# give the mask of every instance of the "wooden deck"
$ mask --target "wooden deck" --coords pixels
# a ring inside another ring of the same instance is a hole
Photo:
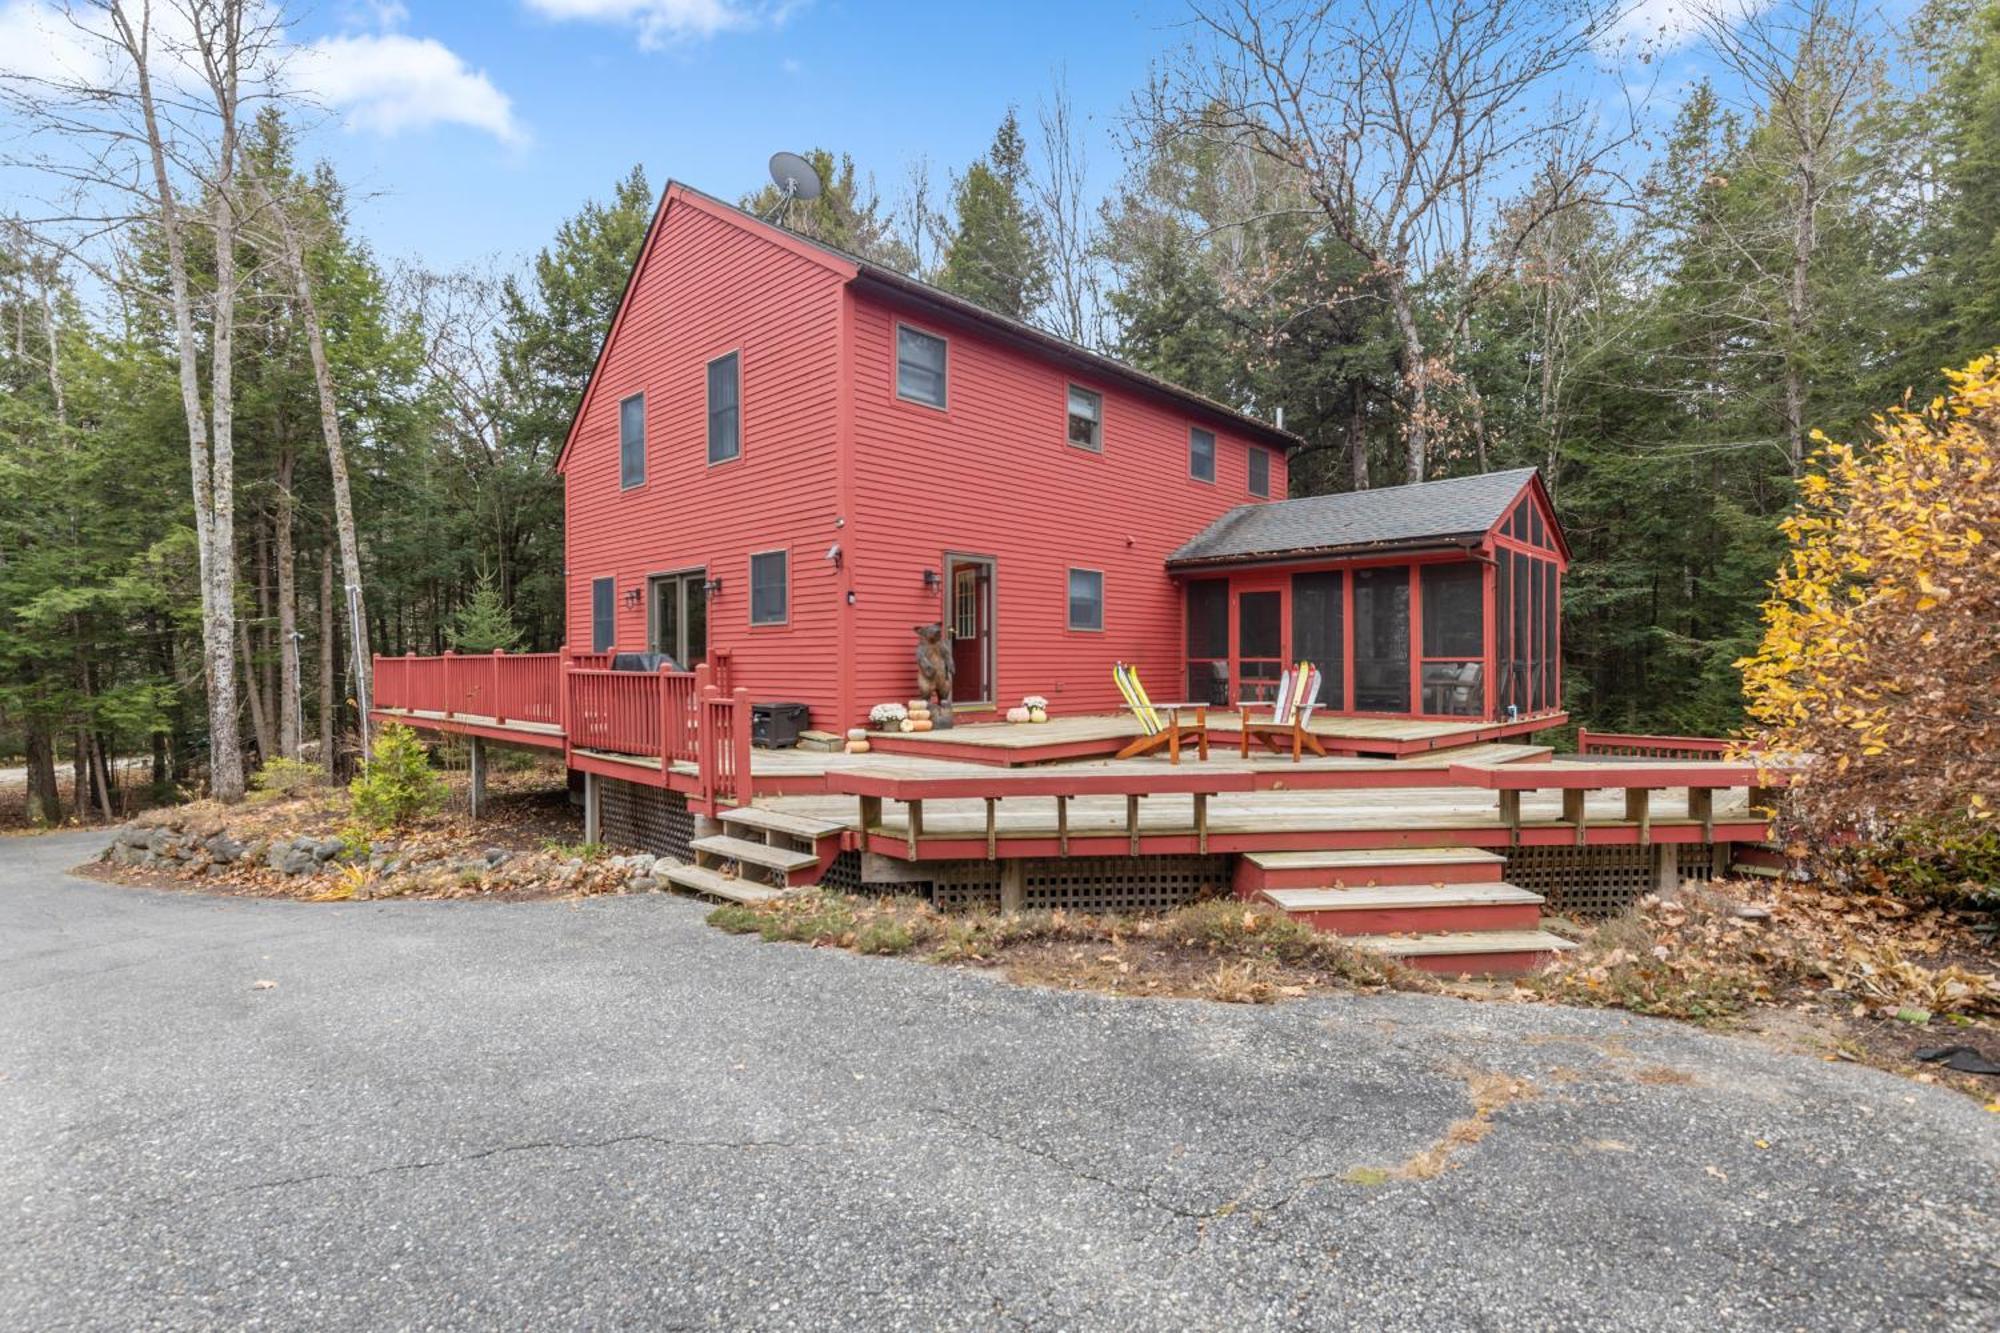
[[[376,707],[371,710],[371,718],[377,721],[396,721],[418,728],[465,735],[477,735],[487,739],[537,748],[561,750],[565,747],[565,732],[559,724],[506,719],[500,720],[488,715],[455,712],[448,714],[439,711]]]
[[[1200,815],[1187,795],[1162,791],[1146,798],[1103,792],[1074,796],[1064,801],[967,797],[924,798],[914,803],[883,797],[863,837],[865,800],[832,795],[760,798],[762,808],[843,824],[868,851],[904,860],[996,859],[1072,855],[1154,855],[1422,847],[1617,846],[1759,840],[1766,834],[1766,818],[1752,809],[1745,792],[1714,799],[1706,818],[1687,813],[1688,788],[1661,788],[1645,821],[1632,816],[1624,790],[1589,791],[1581,797],[1582,826],[1574,819],[1578,804],[1559,790],[1524,794],[1517,823],[1510,821],[1491,791],[1469,788],[1354,787],[1342,790],[1230,791],[1210,794]]]
[[[1766,784],[1777,779],[1752,764],[1714,759],[1554,756],[1548,747],[1507,738],[1552,724],[1548,717],[1504,726],[1385,719],[1317,718],[1313,728],[1336,750],[1356,743],[1392,747],[1400,758],[1337,753],[1300,759],[1215,745],[1206,762],[1186,753],[1178,766],[1159,756],[1120,760],[1088,756],[1088,747],[1119,747],[1138,731],[1130,717],[1091,716],[1034,724],[978,724],[943,733],[901,733],[870,754],[745,749],[756,808],[837,826],[845,846],[910,861],[1101,855],[1167,855],[1458,847],[1492,849],[1542,845],[1611,846],[1762,841],[1768,833]],[[593,774],[699,795],[701,774],[691,761],[576,746],[566,752],[571,766]],[[420,726],[542,748],[564,749],[558,727],[473,715],[376,711]],[[1226,731],[1236,715],[1212,715],[1211,730]]]
[[[928,732],[872,732],[870,740],[877,753],[918,754],[986,764],[1030,764],[1113,754],[1143,731],[1130,713],[1057,716],[1042,724],[979,722]],[[1555,713],[1510,722],[1429,720],[1316,715],[1308,728],[1331,752],[1352,756],[1396,757],[1519,737],[1567,724],[1568,714]],[[1235,745],[1241,729],[1241,714],[1232,709],[1213,709],[1206,716],[1213,744]]]

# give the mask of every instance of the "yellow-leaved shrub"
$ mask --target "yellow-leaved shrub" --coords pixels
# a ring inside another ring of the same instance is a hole
[[[1794,757],[1798,764],[1787,809],[1822,846],[1854,845],[1893,836],[1949,844],[1992,840],[2000,801],[2000,357],[1986,356],[1949,375],[1949,390],[1925,405],[1901,404],[1874,418],[1874,438],[1861,446],[1819,441],[1793,513],[1782,525],[1790,546],[1762,610],[1766,629],[1759,650],[1741,662],[1756,748]]]

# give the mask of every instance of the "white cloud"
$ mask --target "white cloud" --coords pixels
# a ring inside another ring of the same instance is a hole
[[[396,0],[377,0],[349,13],[350,22],[376,27],[377,31],[350,31],[297,46],[277,37],[271,54],[277,86],[309,97],[340,113],[348,128],[387,136],[442,125],[462,125],[512,144],[526,141],[508,98],[483,71],[470,68],[461,57],[437,40],[393,31],[407,13]],[[66,84],[111,85],[127,77],[126,61],[89,22],[96,15],[79,7],[77,13],[87,26],[79,27],[46,0],[0,0],[0,73]],[[154,50],[163,63],[155,75],[166,83],[192,88],[199,78],[184,58],[191,38],[183,10],[175,4],[153,4]]]
[[[0,73],[29,78],[65,82],[102,81],[109,66],[101,40],[79,30],[59,12],[37,0],[10,0],[0,7]]]
[[[526,139],[514,117],[510,100],[482,71],[470,68],[460,56],[435,39],[390,32],[339,36],[318,40],[295,51],[289,69],[293,84],[342,112],[347,126],[388,136],[443,124],[454,124],[481,130],[508,144]]]
[[[642,48],[656,48],[678,40],[705,38],[722,32],[781,23],[794,6],[790,2],[773,5],[754,0],[626,0],[524,0],[529,9],[554,21],[579,21],[612,24],[636,29]]]
[[[1633,0],[1607,29],[1601,45],[1608,49],[1638,55],[1656,56],[1691,45],[1700,38],[1705,21],[1722,18],[1732,25],[1764,8],[1772,0]]]

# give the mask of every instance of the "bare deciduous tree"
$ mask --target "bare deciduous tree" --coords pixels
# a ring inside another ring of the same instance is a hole
[[[1082,126],[1077,121],[1064,70],[1056,71],[1050,93],[1039,105],[1040,155],[1030,179],[1033,198],[1042,219],[1050,273],[1050,296],[1042,323],[1068,340],[1089,347],[1102,347],[1102,277],[1096,224],[1097,212],[1088,197],[1088,161]]]
[[[1589,108],[1550,96],[1561,79],[1585,60],[1614,11],[1591,0],[1572,6],[1545,0],[1445,0],[1415,5],[1389,0],[1195,0],[1193,41],[1157,75],[1139,110],[1158,131],[1251,146],[1296,174],[1327,231],[1371,266],[1398,328],[1403,353],[1405,470],[1410,481],[1425,477],[1441,422],[1434,391],[1445,381],[1457,386],[1477,411],[1477,388],[1449,358],[1481,286],[1466,268],[1494,219],[1495,194],[1561,142],[1592,145],[1576,162],[1587,179],[1621,136],[1595,136]],[[1419,290],[1446,302],[1440,329],[1424,317]],[[1574,207],[1592,193],[1579,188],[1561,206]]]
[[[367,642],[367,623],[358,544],[346,455],[342,440],[337,397],[302,234],[313,213],[308,201],[290,198],[246,163],[244,174],[252,194],[260,206],[255,216],[267,238],[274,240],[294,292],[306,334],[328,464],[351,633],[357,647],[352,670],[366,754],[367,715],[372,694],[372,660],[361,648]]]
[[[1854,153],[1862,110],[1878,89],[1879,67],[1874,43],[1858,0],[1785,0],[1767,7],[1705,4],[1694,11],[1707,47],[1731,75],[1748,118],[1766,132],[1751,134],[1744,147],[1745,168],[1781,183],[1782,210],[1755,223],[1756,233],[1722,229],[1716,236],[1776,297],[1784,312],[1782,340],[1785,445],[1794,473],[1802,467],[1805,454],[1809,345],[1816,331],[1812,276],[1821,241],[1821,217],[1830,200],[1851,186],[1866,164]]]

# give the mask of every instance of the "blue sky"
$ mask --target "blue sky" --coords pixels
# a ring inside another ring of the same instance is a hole
[[[549,240],[559,222],[639,162],[656,188],[672,176],[728,198],[762,185],[770,152],[823,146],[850,153],[892,199],[909,160],[927,156],[937,186],[981,152],[1011,101],[1029,127],[1060,66],[1088,132],[1093,189],[1109,188],[1119,169],[1114,137],[1131,93],[1145,82],[1150,62],[1183,40],[1183,0],[1031,0],[996,6],[817,0],[322,0],[313,8],[288,3],[287,83],[310,90],[325,109],[307,129],[307,153],[331,160],[352,191],[356,227],[381,256],[447,267],[490,258],[510,266]],[[1659,119],[1704,67],[1689,44],[1688,3],[1759,7],[1772,0],[1635,0],[1624,24],[1628,40],[1653,42],[1660,59],[1643,67],[1627,55],[1607,56],[1592,91],[1609,103],[1622,76],[1652,83]],[[52,17],[52,0],[0,0],[0,73],[92,71],[92,51]],[[0,173],[1,210],[32,216],[31,184],[18,173]]]
[[[956,6],[817,1],[782,14],[755,14],[740,26],[651,37],[635,22],[554,19],[525,4],[411,2],[395,30],[442,43],[507,99],[510,132],[446,119],[381,127],[334,122],[314,133],[312,148],[331,159],[358,196],[356,221],[380,253],[448,265],[490,254],[507,259],[536,249],[586,197],[601,197],[633,162],[642,163],[656,188],[670,176],[730,198],[762,184],[771,151],[824,145],[849,152],[892,195],[906,160],[928,154],[938,179],[982,152],[1011,99],[1030,120],[1058,65],[1065,65],[1076,109],[1091,117],[1093,172],[1107,183],[1117,168],[1108,134],[1155,53],[1173,41],[1180,7],[1038,3],[1009,6],[1004,21]],[[301,42],[358,27],[351,11],[313,15],[297,31]]]

